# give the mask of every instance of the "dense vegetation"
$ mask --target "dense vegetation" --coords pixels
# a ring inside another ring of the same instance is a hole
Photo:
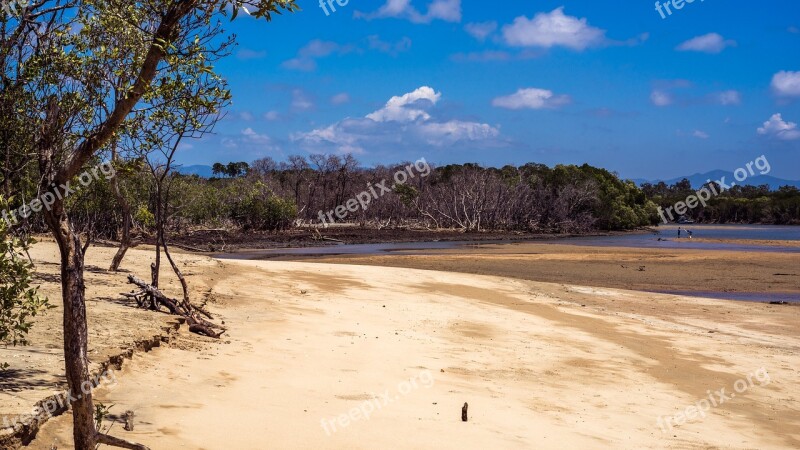
[[[705,206],[701,204],[685,213],[686,217],[701,223],[752,223],[775,224],[800,224],[800,190],[793,186],[784,186],[772,191],[766,184],[760,186],[734,186],[707,201]],[[689,182],[685,179],[669,187],[664,183],[643,185],[642,189],[645,194],[662,208],[668,208],[696,193]],[[720,192],[719,185],[714,184],[712,191]]]
[[[433,167],[424,163],[423,172],[362,208],[349,214],[344,221],[372,227],[412,226],[433,229],[454,229],[466,231],[520,231],[538,233],[580,233],[595,230],[625,230],[654,224],[657,220],[656,207],[637,186],[605,170],[587,166],[560,165],[552,168],[539,164],[528,164],[519,167],[485,168],[475,164],[452,165]],[[243,163],[217,164],[219,179],[169,173],[170,202],[167,206],[168,228],[174,233],[181,233],[191,228],[203,227],[266,231],[279,231],[298,225],[322,224],[319,214],[334,210],[374,185],[393,186],[396,172],[407,170],[408,163],[364,169],[352,156],[312,155],[307,159],[296,155],[283,163],[263,158],[250,165]],[[89,235],[114,239],[122,220],[108,180],[102,177],[68,199],[74,222]],[[148,169],[135,161],[117,162],[117,175],[131,209],[135,228],[146,234],[153,229],[156,194]],[[28,224],[37,229],[40,225],[34,216]],[[26,199],[36,192],[25,192]]]

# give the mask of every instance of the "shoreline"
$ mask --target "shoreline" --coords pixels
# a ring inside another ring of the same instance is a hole
[[[379,229],[359,226],[355,223],[326,228],[316,227],[296,228],[279,232],[247,232],[222,230],[190,230],[170,238],[171,245],[189,251],[210,254],[231,253],[252,250],[310,248],[315,247],[325,248],[339,245],[394,244],[430,242],[472,242],[476,243],[496,241],[516,242],[589,238],[658,234],[663,231],[674,232],[678,226],[685,228],[697,227],[708,230],[751,229],[755,230],[767,227],[787,227],[800,229],[800,225],[746,224],[693,224],[689,225],[673,224],[653,226],[624,231],[595,231],[577,234],[536,233],[516,231],[496,231],[464,232],[460,230],[439,230],[417,229],[405,227]],[[730,238],[731,242],[740,241],[744,244],[748,241],[762,242],[758,239],[740,240]],[[145,239],[141,244],[153,244],[149,240]],[[798,242],[771,240],[777,242]],[[703,239],[700,235],[694,240]],[[718,241],[713,239],[708,242]]]
[[[400,228],[396,229],[379,229],[349,226],[342,227],[299,229],[276,233],[252,233],[230,232],[220,230],[204,231],[173,236],[170,241],[172,246],[191,251],[208,254],[232,253],[253,250],[309,248],[317,247],[323,248],[341,245],[388,244],[395,244],[429,242],[510,242],[552,240],[586,237],[604,237],[654,233],[655,229],[648,228],[626,231],[599,231],[583,234],[541,234],[521,232],[479,232],[469,233],[456,230],[432,230]],[[320,235],[315,233],[320,230]]]
[[[284,255],[269,259],[269,261],[294,261],[436,270],[483,275],[496,275],[531,281],[561,283],[649,292],[669,292],[680,291],[684,296],[712,292],[734,294],[784,294],[800,300],[800,253],[737,251],[703,249],[584,246],[573,243],[516,243],[510,244],[468,246],[456,249],[428,250],[423,255],[400,251],[377,255],[324,255],[320,256]]]

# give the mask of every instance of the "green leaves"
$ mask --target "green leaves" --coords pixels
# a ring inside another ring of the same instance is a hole
[[[39,296],[37,288],[31,287],[33,266],[23,255],[33,241],[29,239],[21,239],[10,234],[5,221],[0,221],[0,344],[7,345],[24,345],[28,344],[26,337],[33,324],[32,319],[47,309],[52,308],[47,299]],[[7,201],[0,197],[0,210],[8,207]]]
[[[272,20],[273,14],[281,15],[285,11],[291,13],[300,11],[300,7],[297,5],[296,0],[252,0],[248,1],[236,0],[229,0],[224,2],[220,6],[220,11],[224,13],[229,9],[231,10],[231,20],[235,20],[242,11],[251,16],[257,18],[265,18],[268,22]]]

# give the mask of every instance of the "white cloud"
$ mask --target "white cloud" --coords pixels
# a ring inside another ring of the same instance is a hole
[[[278,149],[273,140],[268,135],[259,133],[249,127],[242,130],[238,136],[224,137],[220,140],[223,147],[229,149],[237,149],[237,151],[246,151],[252,153],[262,152],[265,150],[273,151]]]
[[[271,138],[265,134],[260,134],[256,132],[251,128],[249,127],[241,131],[242,137],[243,135],[247,142],[259,144],[268,144],[272,142]]]
[[[725,40],[719,33],[709,33],[704,35],[695,37],[679,45],[676,49],[680,51],[692,51],[716,54],[722,52],[725,48],[736,45],[736,42],[732,40]]]
[[[411,122],[419,119],[426,120],[430,119],[430,115],[424,110],[419,108],[427,102],[431,105],[435,105],[441,97],[441,93],[436,93],[431,87],[423,86],[412,92],[399,96],[392,97],[383,108],[368,115],[366,117],[377,122],[395,121],[400,122]]]
[[[742,104],[742,94],[736,90],[729,90],[713,92],[701,96],[688,94],[680,91],[685,89],[692,88],[693,84],[686,80],[679,79],[675,80],[659,80],[655,82],[649,98],[650,102],[654,105],[660,107],[664,107],[674,105],[688,106],[702,104],[714,104],[724,106],[733,106]]]
[[[431,20],[438,19],[450,22],[460,22],[462,17],[461,10],[461,0],[434,0],[428,7],[427,17]]]
[[[371,13],[365,13],[358,11],[354,14],[356,18],[363,18],[368,20],[384,18],[400,18],[408,20],[414,23],[421,23],[426,24],[436,20],[441,20],[449,22],[460,22],[462,17],[461,12],[461,0],[434,0],[428,4],[427,13],[423,14],[413,7],[410,0],[387,0],[386,3],[377,10]]]
[[[697,138],[700,139],[707,139],[711,136],[709,134],[703,131],[699,130],[695,130],[692,134],[692,136]]]
[[[771,87],[776,94],[783,97],[800,97],[800,71],[796,72],[788,71],[782,71],[775,74],[772,79]]]
[[[492,102],[492,106],[508,109],[518,110],[521,109],[545,109],[556,108],[568,104],[571,100],[569,96],[565,95],[556,95],[550,90],[535,88],[520,89],[515,93],[510,95],[495,98]]]
[[[266,51],[259,51],[243,48],[237,52],[236,57],[241,60],[252,60],[263,59],[267,55]]]
[[[318,67],[317,60],[328,57],[332,55],[345,55],[356,52],[361,53],[367,50],[374,50],[394,55],[407,51],[411,48],[412,42],[410,38],[404,37],[396,42],[392,42],[382,41],[378,35],[370,35],[365,40],[351,44],[341,44],[331,41],[325,41],[318,39],[314,39],[300,49],[295,57],[282,63],[282,67],[286,69],[309,72],[315,71]]]
[[[264,118],[269,121],[275,121],[279,119],[280,115],[278,111],[276,111],[272,110],[264,114]]]
[[[316,60],[335,54],[345,54],[354,50],[354,47],[350,45],[341,45],[335,42],[316,39],[311,41],[299,51],[297,57],[288,61],[283,64],[284,68],[303,71],[311,71],[316,70],[317,66]]]
[[[418,15],[418,14],[411,4],[411,0],[387,0],[385,4],[376,11],[370,14],[365,14],[360,12],[356,12],[356,17],[362,17],[370,20],[376,18],[397,17],[401,17],[408,14],[413,11],[414,14]]]
[[[442,123],[424,123],[419,126],[419,134],[424,137],[427,143],[438,146],[450,145],[460,141],[477,141],[494,138],[499,136],[499,129],[486,124],[475,123],[456,120],[452,120]]]
[[[315,39],[299,50],[298,55],[294,58],[284,62],[282,66],[287,69],[303,71],[314,71],[317,67],[316,59],[326,57],[334,53],[344,51],[343,47],[334,42]]]
[[[719,92],[712,95],[712,99],[719,104],[724,106],[737,105],[741,104],[741,95],[738,91],[734,90],[726,90],[728,91]]]
[[[427,86],[423,86],[411,92],[392,97],[384,107],[361,118],[347,118],[329,126],[291,135],[292,141],[309,150],[320,151],[333,149],[341,153],[364,153],[369,149],[415,149],[421,146],[447,147],[457,144],[492,144],[500,134],[499,128],[483,123],[455,119],[437,120],[429,111],[433,109],[441,99],[442,94]]]
[[[625,45],[631,47],[640,45],[644,43],[649,40],[650,36],[650,32],[644,32],[637,36],[621,42],[614,42],[615,45]]]
[[[781,140],[795,140],[800,139],[800,132],[796,123],[783,121],[781,113],[775,113],[768,121],[764,122],[763,126],[757,129],[758,134],[774,137]]]
[[[650,96],[650,100],[654,105],[662,107],[670,105],[673,103],[673,99],[670,93],[666,92],[662,90],[653,90]]]
[[[413,41],[408,37],[404,37],[396,42],[392,42],[382,41],[378,35],[371,35],[367,37],[367,41],[369,48],[375,50],[395,56],[400,53],[410,50]]]
[[[341,105],[347,103],[349,103],[351,99],[348,93],[340,93],[336,95],[334,95],[331,99],[331,103],[334,105]]]
[[[366,153],[364,149],[359,143],[363,136],[359,131],[363,132],[366,130],[359,130],[359,124],[348,118],[336,124],[331,125],[325,128],[313,130],[307,133],[298,133],[291,136],[291,140],[313,148],[333,146],[338,153],[348,153],[361,154]]]
[[[306,92],[301,89],[297,88],[292,91],[292,99],[291,106],[293,110],[300,111],[304,111],[312,109],[316,106],[313,101]]]
[[[480,41],[484,41],[489,36],[496,31],[498,27],[498,23],[495,21],[491,21],[492,22],[472,23],[466,24],[464,28],[466,32],[472,36]]]
[[[560,7],[549,13],[539,13],[532,19],[522,16],[516,18],[512,24],[503,27],[503,34],[505,41],[508,45],[520,47],[539,47],[548,48],[561,46],[580,51],[593,46],[598,46],[606,43],[605,30],[589,26],[586,18],[579,19],[576,17],[564,15],[563,11],[564,7]]]

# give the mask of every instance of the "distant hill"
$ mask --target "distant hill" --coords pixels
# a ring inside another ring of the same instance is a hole
[[[788,185],[800,188],[800,180],[787,180],[781,179],[767,175],[758,175],[758,171],[755,176],[749,177],[741,183],[736,182],[733,172],[721,170],[716,170],[710,172],[675,178],[667,180],[651,180],[635,179],[633,180],[638,186],[648,182],[654,184],[663,181],[668,185],[672,185],[679,182],[684,178],[688,179],[694,188],[699,188],[709,180],[717,181],[724,177],[726,185],[734,182],[738,185],[744,185],[759,186],[764,184],[769,185],[772,190],[775,190],[782,186]]]
[[[178,172],[185,175],[197,175],[201,177],[207,178],[211,178],[213,175],[212,167],[205,165],[194,165],[190,166],[183,166],[178,169]]]

